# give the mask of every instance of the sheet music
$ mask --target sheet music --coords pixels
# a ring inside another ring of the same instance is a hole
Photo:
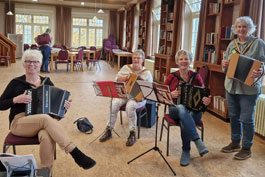
[[[34,156],[32,154],[26,155],[17,155],[2,153],[0,153],[0,160],[5,167],[7,168],[5,162],[8,162],[12,169],[14,169],[14,171],[25,171],[30,170],[29,160],[31,160],[33,164],[34,169],[37,169],[37,165]]]
[[[155,93],[153,89],[153,83],[148,81],[138,80],[136,81],[140,87],[142,93],[144,98],[149,100],[157,102],[157,98]]]

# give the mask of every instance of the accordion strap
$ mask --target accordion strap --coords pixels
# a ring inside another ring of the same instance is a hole
[[[243,51],[244,52],[241,51],[239,47],[236,39],[234,39],[234,42],[236,46],[239,53],[239,54],[244,55],[253,43],[256,39],[255,37],[247,46]]]
[[[177,79],[181,81],[185,84],[187,83],[184,79],[175,72],[170,73],[174,75],[173,76],[177,77]],[[189,84],[191,84],[195,77],[196,77],[197,73],[198,72],[193,72],[191,77],[188,83]],[[171,84],[172,80],[171,81],[169,85]]]
[[[142,72],[148,71],[148,69],[144,69],[139,72],[136,74],[144,73]],[[133,69],[130,64],[127,64],[128,67],[132,70]]]

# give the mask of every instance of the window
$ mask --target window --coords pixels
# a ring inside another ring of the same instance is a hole
[[[24,43],[30,44],[35,43],[34,39],[36,36],[45,32],[47,28],[50,28],[49,23],[49,16],[41,15],[20,14],[19,14],[16,14],[15,20],[16,22],[16,34],[24,34],[23,39],[24,37]]]
[[[192,34],[191,47],[191,51],[193,55],[193,59],[194,58],[196,47],[197,38],[198,28],[199,22],[199,18],[193,18],[192,23]]]
[[[91,18],[92,19],[80,18],[73,18],[73,22],[72,39],[72,46],[76,47],[81,46],[98,46],[96,47],[102,46],[103,38],[103,19],[97,19],[95,20]]]
[[[160,19],[161,11],[161,7],[154,9],[153,12],[153,46],[152,55],[154,55],[154,53],[158,53],[159,43],[160,26]]]

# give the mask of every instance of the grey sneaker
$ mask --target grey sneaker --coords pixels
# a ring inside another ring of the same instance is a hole
[[[247,159],[251,157],[251,150],[247,149],[242,149],[237,153],[235,154],[234,158],[238,160],[243,160]]]
[[[106,128],[105,132],[99,140],[100,142],[104,142],[110,139],[111,137],[112,139],[112,135],[111,130],[112,129]]]
[[[190,159],[190,152],[188,151],[189,152],[182,151],[180,162],[181,167],[182,166],[186,166],[189,165]]]
[[[239,151],[241,147],[240,146],[240,142],[231,142],[230,144],[226,146],[221,149],[221,152],[229,153],[234,152],[238,152]]]

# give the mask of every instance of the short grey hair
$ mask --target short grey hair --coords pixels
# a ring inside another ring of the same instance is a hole
[[[179,56],[183,54],[187,56],[190,62],[192,62],[192,56],[191,52],[190,52],[186,50],[182,49],[183,50],[179,50],[176,54],[175,57],[175,61],[177,64]]]
[[[37,60],[41,63],[39,64],[42,64],[43,55],[42,54],[40,51],[35,49],[36,50],[27,49],[29,50],[27,50],[23,53],[22,60],[23,65],[25,62],[25,60],[29,59],[33,60]]]
[[[145,60],[145,53],[141,50],[135,50],[132,55],[132,56],[137,55],[141,56],[142,59]]]
[[[238,17],[235,22],[233,26],[232,24],[232,32],[233,30],[234,34],[238,34],[236,32],[236,28],[239,22],[240,22],[244,21],[247,25],[249,29],[248,34],[249,35],[253,34],[256,30],[256,25],[254,25],[253,20],[248,16],[240,16],[242,17]]]

